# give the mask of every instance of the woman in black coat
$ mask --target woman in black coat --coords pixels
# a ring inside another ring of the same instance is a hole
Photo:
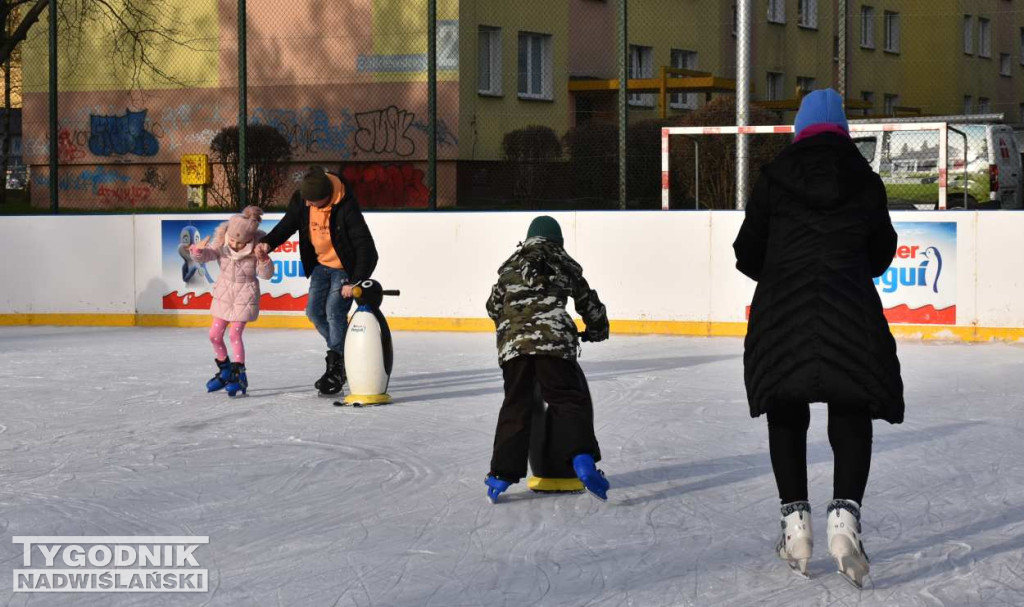
[[[828,545],[842,573],[858,586],[869,568],[859,538],[859,516],[871,460],[872,418],[900,424],[904,413],[903,388],[895,345],[872,278],[881,275],[893,260],[897,239],[888,214],[885,187],[851,140],[840,96],[830,89],[816,91],[805,97],[795,123],[796,140],[763,169],[748,204],[744,221],[734,245],[738,269],[758,283],[752,302],[744,355],[745,381],[752,417],[767,413],[771,459],[782,503],[783,533],[778,548],[780,557],[805,574],[812,543],[807,496],[806,443],[810,402],[828,402],[828,436],[834,452],[834,498],[828,507]]]

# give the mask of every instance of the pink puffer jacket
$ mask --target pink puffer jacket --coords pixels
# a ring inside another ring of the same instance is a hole
[[[258,319],[260,292],[258,278],[270,279],[274,272],[271,260],[259,261],[253,253],[254,244],[266,235],[260,230],[253,241],[239,252],[234,251],[226,244],[225,233],[228,224],[225,222],[216,229],[211,243],[206,248],[198,249],[194,246],[190,250],[193,258],[197,263],[208,262],[217,259],[220,266],[220,272],[214,284],[211,312],[214,317],[230,322],[250,322]]]

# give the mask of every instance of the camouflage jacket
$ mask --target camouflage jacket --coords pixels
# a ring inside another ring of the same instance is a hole
[[[575,360],[579,344],[576,325],[566,309],[567,297],[573,297],[575,310],[582,316],[587,328],[587,338],[592,341],[600,341],[608,337],[609,326],[605,307],[583,277],[581,266],[571,258],[561,245],[542,237],[534,237],[525,241],[520,247],[500,268],[498,281],[493,287],[487,305],[488,316],[495,322],[500,365],[522,355],[543,355]]]

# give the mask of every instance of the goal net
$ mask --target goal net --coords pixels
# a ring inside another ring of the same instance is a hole
[[[982,150],[986,147],[970,125],[950,125],[944,122],[926,123],[855,123],[850,125],[850,133],[858,149],[885,184],[890,206],[893,210],[929,210],[959,207],[972,208],[989,199],[989,162]],[[661,133],[662,170],[662,209],[731,209],[736,207],[736,134],[749,135],[749,167],[751,188],[760,166],[768,162],[793,140],[793,125],[770,126],[664,127]]]

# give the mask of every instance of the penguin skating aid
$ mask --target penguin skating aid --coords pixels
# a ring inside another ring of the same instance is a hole
[[[358,306],[350,321],[346,335],[344,356],[346,373],[350,394],[342,401],[334,401],[335,406],[350,405],[360,407],[389,404],[392,399],[387,393],[393,362],[393,350],[390,330],[387,321],[379,309],[384,296],[397,296],[401,293],[396,290],[384,290],[378,282],[366,279],[353,288],[353,295]]]

